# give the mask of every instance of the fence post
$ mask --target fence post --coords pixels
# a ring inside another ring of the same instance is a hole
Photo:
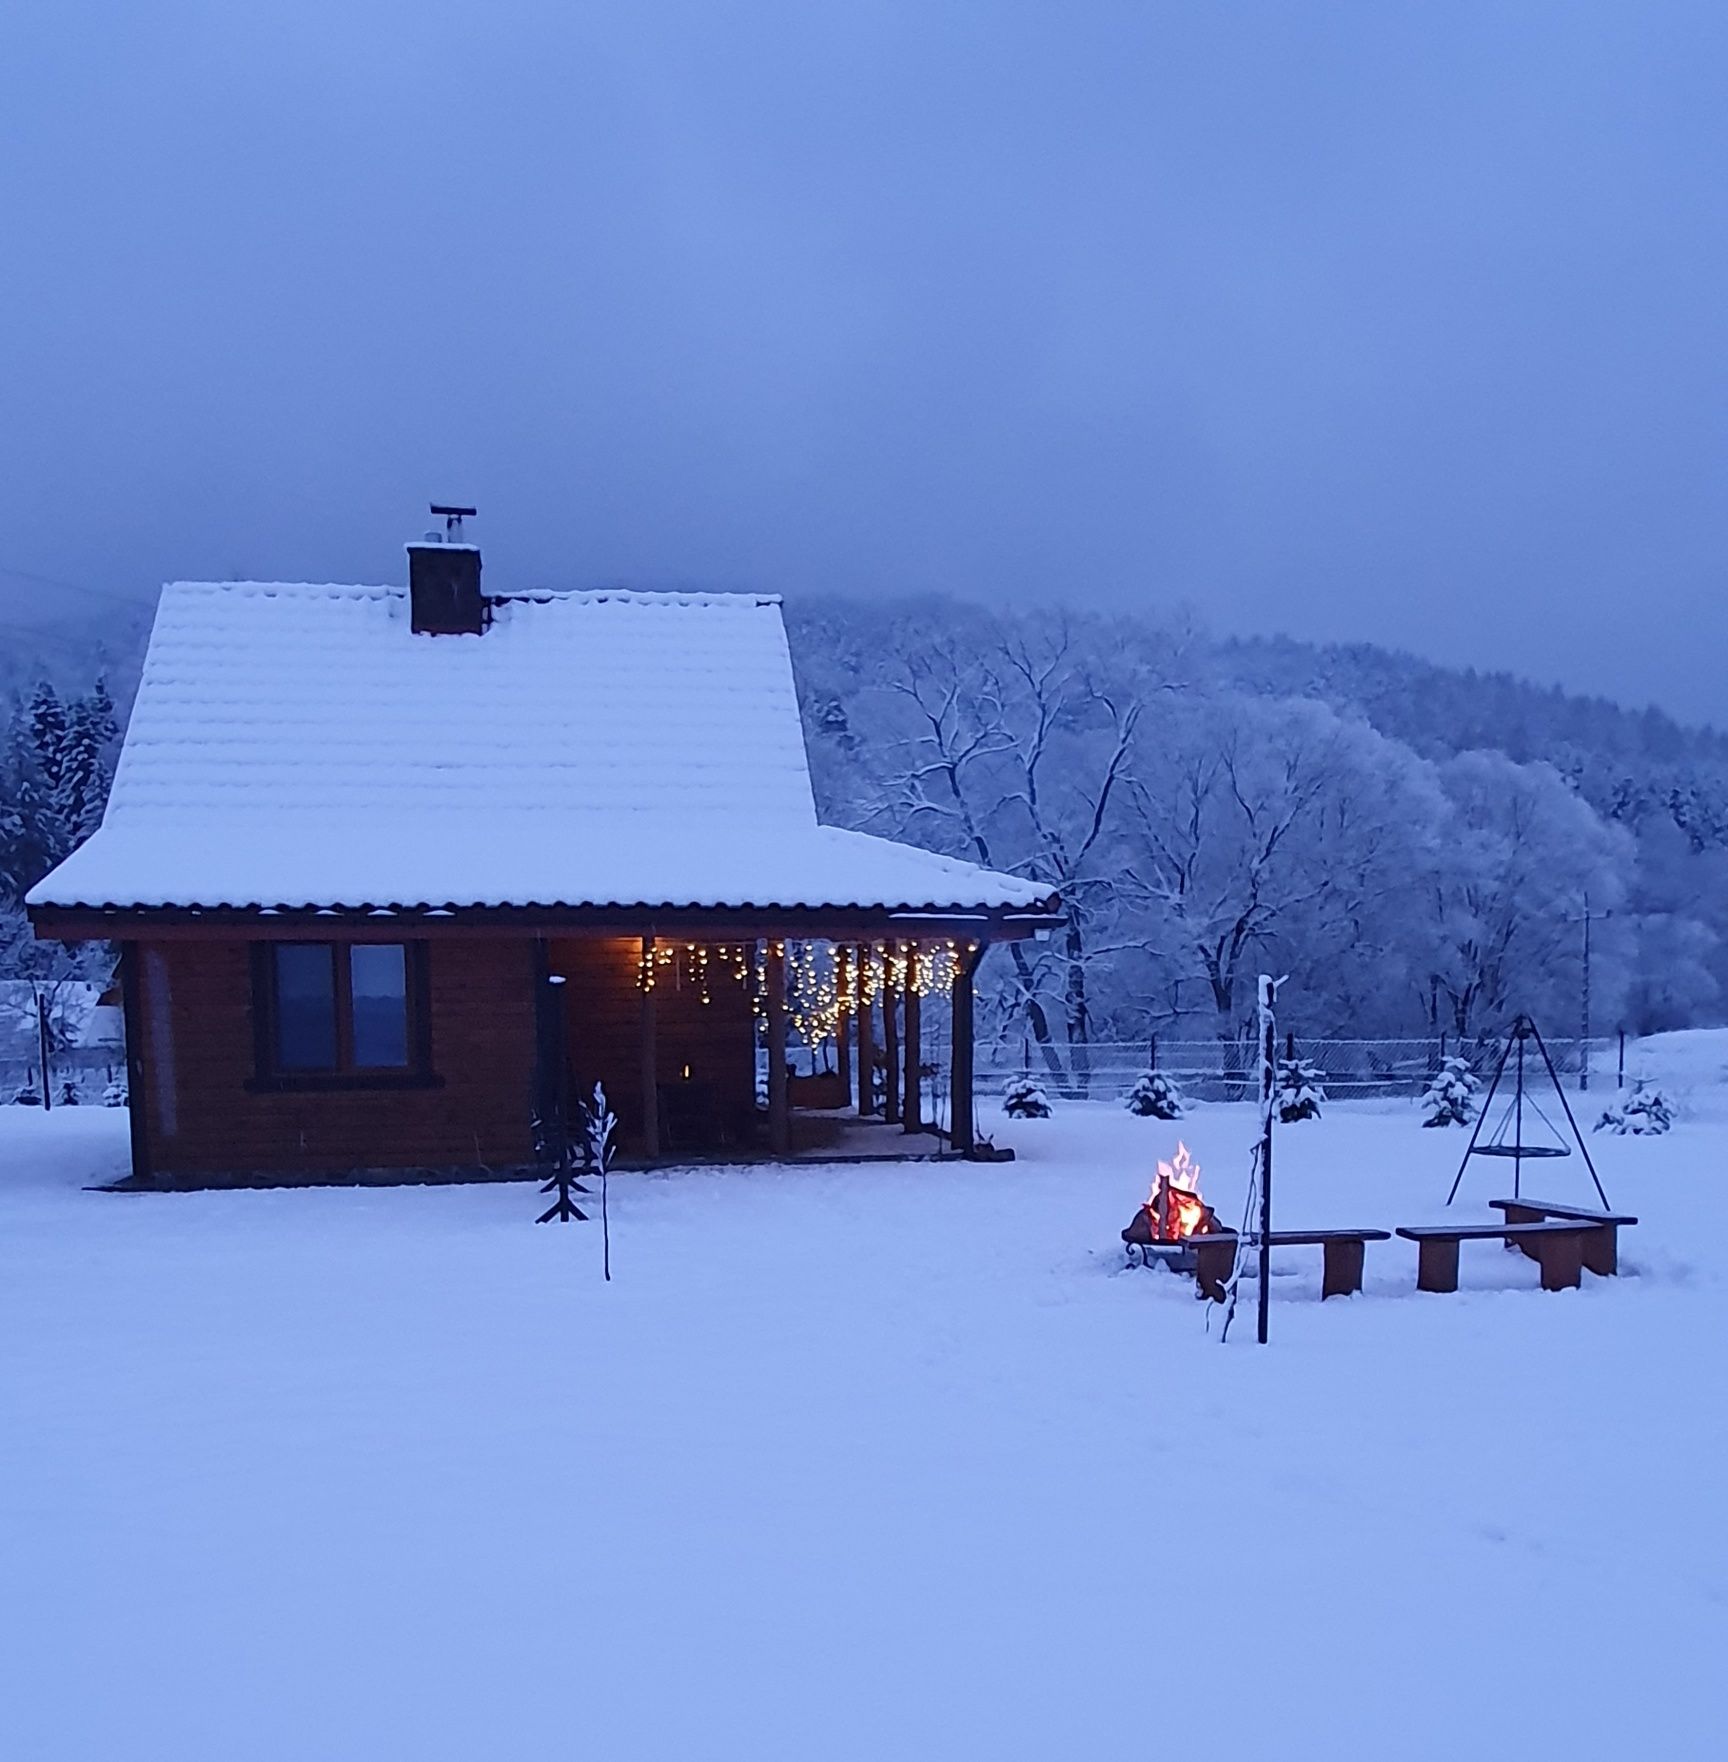
[[[1622,1027],[1618,1032],[1618,1058],[1616,1082],[1617,1090],[1622,1089],[1624,1085],[1625,1069],[1625,1046],[1626,1038],[1625,1031]]]

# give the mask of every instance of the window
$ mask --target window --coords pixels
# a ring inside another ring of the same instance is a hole
[[[256,964],[260,1010],[260,1077],[278,1079],[407,1079],[424,1066],[424,951],[403,943],[351,944],[283,942],[260,946]]]

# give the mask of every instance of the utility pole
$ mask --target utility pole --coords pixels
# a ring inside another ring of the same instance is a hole
[[[1580,920],[1582,927],[1581,972],[1581,1007],[1580,1090],[1585,1093],[1589,1090],[1591,1015],[1591,926],[1593,921],[1613,917],[1612,909],[1593,914],[1590,909],[1588,890],[1583,893],[1583,904]]]

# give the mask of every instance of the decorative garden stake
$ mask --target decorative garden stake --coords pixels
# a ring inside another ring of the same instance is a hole
[[[568,1122],[567,1075],[563,1038],[562,975],[548,975],[538,1016],[540,1071],[538,1109],[531,1125],[537,1158],[552,1171],[541,1192],[558,1194],[555,1203],[535,1221],[586,1221],[586,1214],[574,1203],[573,1194],[588,1194],[576,1176]]]
[[[609,1108],[602,1084],[596,1082],[591,1101],[584,1108],[587,1151],[590,1169],[598,1169],[601,1187],[601,1211],[603,1231],[603,1271],[605,1281],[610,1282],[608,1190],[609,1170],[614,1151],[614,1137],[617,1121]]]

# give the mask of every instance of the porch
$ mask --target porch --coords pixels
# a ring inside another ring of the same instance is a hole
[[[974,978],[986,945],[977,935],[857,940],[779,933],[736,942],[645,935],[635,937],[537,939],[537,1116],[558,1136],[579,1137],[583,1107],[598,1084],[619,1121],[620,1166],[754,1159],[842,1161],[996,1154],[977,1134],[973,1089]]]

